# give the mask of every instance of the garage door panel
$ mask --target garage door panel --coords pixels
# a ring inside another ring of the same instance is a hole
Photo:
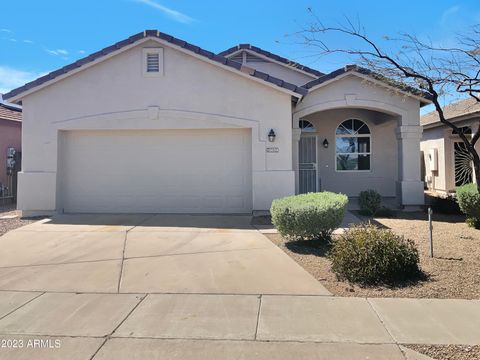
[[[144,212],[239,213],[251,211],[251,133],[249,129],[211,129],[205,130],[133,131],[68,131],[61,134],[61,146],[59,159],[60,199],[65,212]]]

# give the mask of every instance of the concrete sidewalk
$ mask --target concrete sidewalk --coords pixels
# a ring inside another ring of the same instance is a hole
[[[67,357],[75,359],[94,359],[241,359],[288,359],[292,358],[305,359],[313,358],[324,359],[405,359],[399,344],[480,344],[480,300],[379,299],[345,298],[328,296],[153,294],[95,294],[2,292],[0,294],[0,334],[3,339],[43,339],[61,342],[59,349],[0,349],[0,358],[25,359],[34,354],[36,359],[61,359]]]
[[[142,215],[80,215],[57,217],[50,221],[38,222],[9,233],[0,239],[0,338],[8,346],[0,347],[0,359],[24,360],[29,359],[117,360],[152,359],[265,359],[426,359],[413,351],[403,348],[399,344],[480,344],[480,300],[376,299],[332,297],[322,285],[252,226],[249,217]]]

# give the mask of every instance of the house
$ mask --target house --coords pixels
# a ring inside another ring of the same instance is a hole
[[[325,190],[341,192],[355,198],[361,190],[373,188],[407,208],[423,204],[423,182],[421,178],[419,153],[421,133],[419,108],[429,102],[418,90],[398,86],[362,68],[350,66],[325,74],[250,45],[239,45],[217,54],[155,30],[146,30],[88,56],[12,91],[5,95],[10,101],[23,104],[23,161],[19,181],[18,207],[27,215],[61,212],[84,212],[245,213],[268,210],[273,199],[297,193]]]
[[[455,192],[456,186],[463,185],[474,181],[472,161],[464,143],[453,129],[441,123],[437,113],[433,111],[421,117],[421,123],[423,127],[423,135],[421,143],[421,148],[424,164],[424,177],[427,189],[432,192],[436,193],[440,196]],[[455,102],[443,108],[445,118],[456,125],[469,137],[478,130],[480,118],[480,104],[473,97]],[[480,143],[476,143],[476,150],[480,152]]]
[[[10,198],[15,195],[16,185],[16,178],[14,170],[16,169],[14,160],[18,159],[13,152],[21,152],[21,140],[22,118],[22,108],[16,105],[5,103],[0,94],[0,199]]]

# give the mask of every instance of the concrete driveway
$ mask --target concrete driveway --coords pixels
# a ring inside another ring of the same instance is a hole
[[[35,359],[39,360],[66,359],[80,360],[165,359],[261,359],[395,359],[428,359],[400,345],[422,342],[428,344],[479,344],[480,335],[480,301],[456,300],[335,298],[318,282],[250,225],[250,216],[66,215],[32,224],[11,232],[0,238],[0,359],[19,360]]]
[[[132,215],[63,215],[28,225],[0,237],[0,290],[66,292],[129,293],[188,293],[211,294],[282,294],[329,295],[328,291],[318,282],[252,226],[248,216]]]

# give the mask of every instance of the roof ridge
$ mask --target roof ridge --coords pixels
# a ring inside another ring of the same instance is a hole
[[[284,64],[295,68],[316,76],[322,76],[326,74],[318,70],[314,69],[295,61],[289,59],[274,53],[268,51],[256,46],[249,43],[240,43],[230,48],[225,50],[218,53],[219,55],[226,56],[236,52],[243,49],[246,50],[250,50],[273,60],[275,60]]]
[[[26,91],[32,89],[82,66],[92,62],[124,47],[133,44],[142,39],[151,37],[160,39],[194,53],[226,66],[233,68],[240,71],[242,64],[238,62],[229,59],[219,54],[214,53],[165,33],[155,30],[144,30],[125,39],[117,42],[76,61],[25,84],[25,85],[18,87],[3,95],[4,100],[10,98]],[[305,95],[308,91],[304,88],[270,76],[264,76],[263,73],[255,71],[251,76],[265,81],[301,95]]]

